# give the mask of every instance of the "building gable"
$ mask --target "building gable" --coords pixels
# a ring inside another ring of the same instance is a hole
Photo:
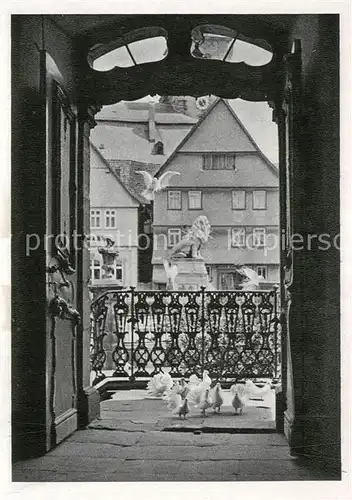
[[[111,169],[97,149],[91,143],[91,169],[90,174],[91,196],[91,207],[138,207],[139,203],[128,191],[123,185],[116,175]]]
[[[219,100],[205,119],[194,130],[188,139],[180,149],[179,152],[255,152],[256,149],[252,141],[245,132],[242,125],[231,112],[225,104],[223,100]]]
[[[169,169],[174,170],[176,157],[183,157],[187,156],[196,158],[195,152],[199,156],[205,153],[235,153],[235,155],[240,157],[256,158],[268,173],[269,178],[275,179],[274,186],[278,180],[278,169],[264,154],[259,148],[236,114],[227,101],[218,98],[188,133],[171,155],[156,173],[157,178]],[[185,163],[195,163],[190,160]],[[196,169],[199,170],[199,164]],[[231,171],[227,171],[227,175]]]

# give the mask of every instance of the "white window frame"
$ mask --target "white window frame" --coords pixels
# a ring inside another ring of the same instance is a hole
[[[236,157],[234,153],[211,153],[209,154],[203,154],[203,170],[231,170],[236,171]]]
[[[262,276],[265,281],[268,277],[268,266],[264,265],[259,265],[256,267],[256,271],[259,276]]]
[[[190,190],[192,191],[188,191],[188,209],[191,210],[201,210],[202,208],[202,191],[198,190]],[[193,203],[197,206],[191,206],[191,205]],[[199,196],[199,199],[197,196],[195,199],[195,195]],[[191,204],[192,197],[193,199],[192,203]],[[194,201],[197,201],[197,203],[194,203]]]
[[[114,209],[106,209],[105,212],[104,216],[105,226],[106,229],[115,229],[116,227],[116,210]]]
[[[182,208],[182,200],[181,191],[179,190],[168,190],[167,197],[167,209],[170,210],[181,210]],[[179,201],[176,204],[175,201]],[[173,205],[178,205],[176,206],[171,206]],[[174,199],[173,195],[175,195]],[[177,193],[177,198],[176,196]]]
[[[232,193],[232,210],[245,210],[246,208],[246,191],[244,190],[233,190]],[[243,197],[242,201],[242,203],[238,203],[238,197],[236,202],[236,195],[239,195],[240,193]],[[238,205],[240,206],[235,206]]]
[[[178,244],[181,239],[181,228],[168,228],[167,237],[168,245],[169,247],[173,247]]]
[[[252,238],[253,242],[252,240],[253,247],[258,248],[260,248],[265,247],[266,241],[266,229],[264,228],[255,228],[253,229]]]
[[[254,190],[252,194],[252,206],[253,210],[266,210],[267,208],[267,194],[266,190]],[[260,193],[263,197],[263,199],[264,203],[258,203],[258,198],[256,201],[256,194],[258,197],[258,193]]]
[[[231,233],[231,246],[236,248],[245,247],[246,245],[246,231],[245,227],[239,227],[237,228],[232,228]]]
[[[91,209],[90,214],[90,226],[91,228],[100,229],[101,227],[101,210],[99,209]],[[99,222],[97,225],[97,218]]]

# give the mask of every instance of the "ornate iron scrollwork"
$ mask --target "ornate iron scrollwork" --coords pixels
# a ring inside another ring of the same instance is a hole
[[[107,295],[104,295],[94,302],[91,307],[91,363],[92,369],[96,374],[92,385],[96,384],[105,378],[105,376],[102,371],[106,360],[106,352],[103,344],[106,333],[105,329],[108,309],[106,303],[108,299]]]
[[[219,380],[264,377],[277,377],[279,370],[280,349],[278,330],[277,290],[251,292],[235,291],[223,292],[202,290],[198,291],[137,291],[136,290],[107,292],[111,301],[115,321],[117,342],[112,355],[115,366],[114,376],[135,378],[148,377],[158,373],[168,366],[172,377],[187,377],[194,373],[200,375],[206,367],[209,371],[211,376]],[[101,378],[103,368],[101,364],[105,352],[102,341],[105,334],[105,324],[108,311],[106,295],[95,303],[92,313],[95,320],[95,355],[93,368]],[[132,364],[132,374],[127,373],[125,366],[128,361]]]
[[[127,377],[128,375],[125,369],[126,363],[132,359],[125,344],[125,337],[131,333],[131,325],[129,313],[130,311],[130,305],[128,304],[129,294],[125,292],[118,293],[113,295],[115,302],[113,306],[115,327],[116,327],[115,334],[117,338],[117,342],[112,354],[112,358],[115,365],[115,370],[113,374],[114,377]]]

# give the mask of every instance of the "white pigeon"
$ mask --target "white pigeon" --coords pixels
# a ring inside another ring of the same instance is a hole
[[[248,388],[245,384],[242,384],[238,383],[236,384],[235,384],[230,387],[230,391],[232,395],[232,399],[231,403],[235,410],[235,414],[237,415],[239,409],[239,414],[241,415],[244,407],[245,407],[249,399]]]
[[[189,387],[194,387],[198,386],[201,382],[201,380],[196,376],[198,375],[192,374],[189,379],[189,384],[188,382]]]
[[[168,400],[168,409],[172,411],[173,414],[179,415],[180,419],[183,415],[184,419],[186,419],[186,415],[190,412],[190,410],[187,398],[183,399],[182,399],[180,394],[175,393],[171,393]]]
[[[190,377],[188,387],[189,387],[188,398],[189,402],[195,406],[200,407],[201,402],[204,398],[205,392],[210,390],[211,382],[212,382],[206,369],[203,373],[203,377],[201,381],[195,374]]]
[[[244,265],[241,269],[241,274],[244,274],[247,278],[245,282],[241,284],[242,290],[250,290],[254,288],[254,289],[258,287],[260,282],[264,279],[263,276],[258,275],[257,272],[250,268]]]
[[[143,176],[146,188],[141,194],[149,201],[154,200],[155,193],[160,191],[164,189],[170,185],[170,181],[172,177],[176,175],[180,175],[180,172],[168,171],[163,174],[158,178],[152,176],[149,172],[145,171],[135,171]]]
[[[180,394],[182,399],[185,399],[189,392],[189,390],[190,390],[186,381],[184,378],[181,378],[180,381],[175,382],[174,387],[175,385],[175,390],[177,394]]]
[[[208,409],[212,406],[213,402],[210,396],[210,390],[208,387],[204,392],[201,397],[200,404],[199,402],[198,407],[201,411],[202,416],[206,417],[206,409]]]
[[[211,377],[210,379],[208,370],[204,370],[203,373],[203,384],[210,387],[212,382]]]
[[[222,389],[220,383],[218,382],[213,389],[212,396],[213,403],[212,406],[214,413],[217,411],[220,413],[220,408],[224,402],[224,399]]]
[[[154,376],[147,384],[147,389],[149,396],[156,397],[161,397],[172,387],[173,383],[171,376],[167,373],[159,373]]]
[[[252,381],[247,379],[246,384],[247,390],[249,395],[251,396],[258,397],[262,397],[266,395],[271,389],[271,382],[267,381],[264,383],[263,387],[259,387]]]

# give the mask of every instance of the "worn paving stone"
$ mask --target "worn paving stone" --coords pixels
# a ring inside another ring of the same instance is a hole
[[[280,460],[270,459],[255,459],[257,460],[249,459],[241,460],[239,467],[239,476],[250,476],[272,475],[286,477],[313,477],[322,475],[319,471],[313,471],[306,467],[298,463],[296,459],[290,458],[292,459],[284,459]]]
[[[156,424],[160,416],[154,415],[147,412],[140,414],[128,412],[121,412],[101,411],[101,419],[108,420],[123,420],[140,423],[143,422]]]
[[[123,446],[131,446],[135,444],[144,434],[140,432],[113,431],[107,430],[85,429],[87,430],[83,430],[77,431],[66,440],[66,442],[96,443],[104,443]]]
[[[148,459],[149,460],[139,460],[127,461],[122,468],[120,468],[117,474],[118,480],[134,481],[137,476],[139,481],[175,481],[179,482],[184,481],[235,480],[238,466],[236,462],[230,461],[215,462],[209,461],[204,461],[194,462],[193,460],[180,462]]]
[[[64,442],[63,444],[50,452],[47,456],[50,457],[63,457],[61,456],[73,457],[77,456],[80,457],[111,458],[123,458],[122,451],[127,447],[122,447],[118,445],[106,443],[92,443],[70,442]]]
[[[88,425],[88,429],[94,429],[99,430],[103,429],[108,430],[115,430],[129,432],[145,432],[152,428],[156,424],[150,423],[133,423],[132,421],[125,419],[97,419]]]
[[[133,401],[126,401],[106,400],[100,403],[103,410],[117,411],[121,411],[122,409],[131,408],[137,412],[141,411],[143,412],[145,411],[159,413],[163,409],[167,408],[167,403],[165,400],[157,399],[152,400],[144,399],[143,400]]]
[[[159,419],[156,423],[154,428],[161,431],[164,429],[200,429],[204,424],[205,419],[200,415],[192,416],[185,419],[181,419],[176,416],[168,416],[163,418],[159,418]]]
[[[100,482],[115,481],[119,471],[103,470],[97,472],[87,471],[80,471],[72,470],[64,472],[52,471],[25,470],[14,475],[13,481],[24,482]]]
[[[129,448],[122,448],[119,457],[128,460],[145,459],[149,458],[152,460],[172,460],[179,461],[192,460],[196,461],[209,460],[217,461],[226,460],[263,460],[268,459],[280,461],[291,458],[287,450],[281,447],[276,449],[270,447],[254,446],[238,446],[231,444],[226,444],[219,446],[213,446],[210,448],[205,446],[201,447],[192,442],[192,443],[176,446],[155,446],[151,444],[148,446],[137,446]]]
[[[273,447],[280,446],[288,450],[287,442],[284,436],[276,434],[225,434],[207,433],[195,434],[191,432],[179,432],[157,431],[153,430],[143,434],[138,441],[138,446],[161,445],[168,446],[180,444],[195,444],[198,446],[214,446],[230,444],[236,446],[260,446]]]
[[[218,461],[204,460],[197,461],[185,461],[181,463],[177,471],[181,481],[233,481],[237,480],[239,464],[237,461],[229,460]]]
[[[102,458],[82,456],[56,456],[48,454],[43,457],[20,462],[14,465],[13,472],[17,474],[21,471],[29,470],[48,471],[56,471],[59,473],[65,473],[68,471],[73,471],[84,472],[89,471],[95,473],[99,471],[116,471],[122,463],[122,459],[120,462],[117,458]]]
[[[228,441],[228,436],[221,435],[212,437],[209,433],[208,435],[202,434],[198,435],[188,432],[177,432],[155,431],[151,431],[144,434],[138,439],[138,446],[184,446],[188,445],[201,446],[214,446]]]
[[[149,459],[144,459],[128,461],[123,462],[117,473],[117,480],[122,481],[174,481],[175,477],[179,477],[178,473],[179,463],[172,460],[155,460],[148,458]]]
[[[106,443],[95,443],[65,442],[55,449],[48,453],[47,457],[60,457],[64,456],[71,457],[80,457],[113,458],[129,460],[147,459],[154,460],[173,460],[177,461],[192,460],[211,460],[215,461],[228,460],[289,460],[290,456],[287,449],[283,447],[276,448],[272,447],[255,446],[237,445],[231,442],[221,445],[212,446],[210,450],[208,446],[200,446],[196,440],[192,440],[192,442],[180,444],[177,446],[163,446],[152,444],[145,446],[138,445],[127,447]]]

